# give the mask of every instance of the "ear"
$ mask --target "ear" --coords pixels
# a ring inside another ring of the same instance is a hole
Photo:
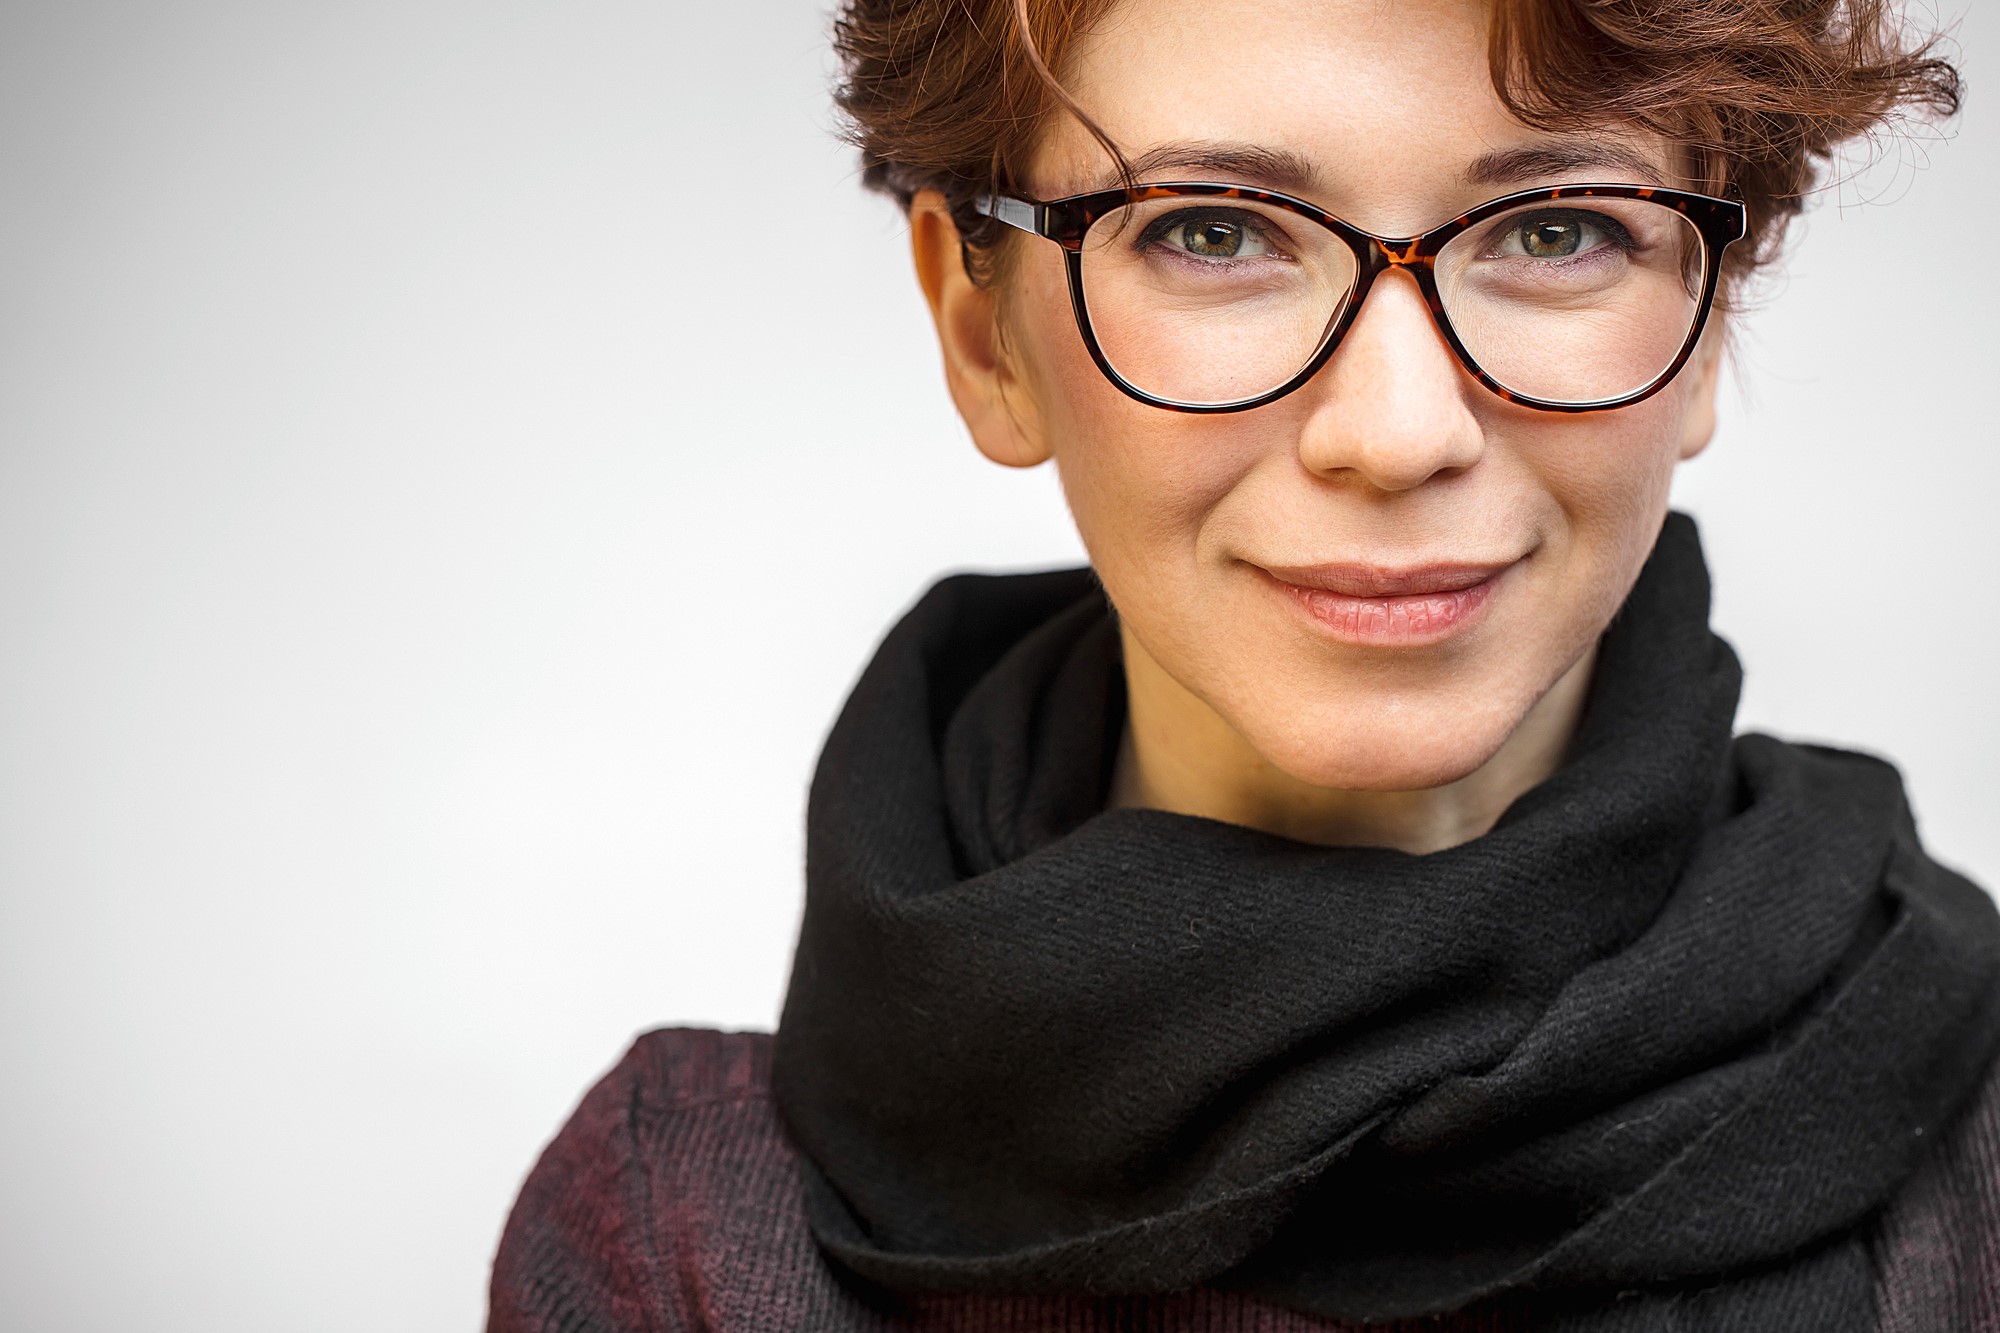
[[[910,209],[911,241],[916,272],[937,329],[949,391],[979,450],[994,462],[1013,467],[1031,467],[1051,456],[1042,432],[1019,414],[1028,397],[1013,372],[1001,337],[995,292],[974,283],[964,268],[959,233],[941,192],[928,190],[917,192]]]
[[[1717,400],[1723,355],[1728,338],[1725,320],[1719,316],[1711,321],[1684,372],[1691,380],[1678,455],[1680,461],[1687,461],[1702,453],[1711,441],[1717,425]]]

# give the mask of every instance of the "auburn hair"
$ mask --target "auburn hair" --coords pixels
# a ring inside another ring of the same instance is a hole
[[[1840,147],[1911,114],[1949,117],[1959,108],[1963,88],[1957,68],[1939,54],[1939,37],[1908,28],[1893,0],[1493,0],[1489,66],[1494,88],[1510,112],[1529,125],[1551,130],[1618,122],[1658,133],[1685,152],[1696,182],[1713,191],[1739,190],[1748,208],[1751,242],[1729,251],[1729,284],[1778,256],[1786,229]],[[1123,168],[1123,157],[1059,81],[1069,52],[1116,0],[841,0],[833,28],[842,71],[835,94],[850,140],[861,150],[864,182],[908,207],[916,191],[937,190],[952,208],[975,279],[989,279],[1006,228],[968,207],[978,194],[1017,189],[1028,153],[1051,114],[1074,114]]]

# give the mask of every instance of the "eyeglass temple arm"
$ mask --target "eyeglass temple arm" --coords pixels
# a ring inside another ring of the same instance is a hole
[[[1037,235],[1044,235],[1044,206],[1020,199],[998,195],[980,195],[971,201],[972,209],[981,215],[993,218],[1009,226]]]

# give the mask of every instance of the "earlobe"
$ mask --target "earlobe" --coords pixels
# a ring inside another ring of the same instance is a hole
[[[949,391],[979,450],[994,462],[1013,467],[1030,467],[1047,460],[1049,453],[1041,433],[1022,420],[1017,399],[1021,396],[1000,337],[996,297],[992,290],[974,283],[963,265],[959,232],[939,191],[919,191],[910,208],[911,243],[917,275],[935,322]]]
[[[1703,452],[1711,441],[1717,426],[1717,401],[1726,335],[1721,319],[1717,319],[1704,334],[1691,362],[1684,372],[1692,379],[1678,455],[1680,461],[1688,461]]]

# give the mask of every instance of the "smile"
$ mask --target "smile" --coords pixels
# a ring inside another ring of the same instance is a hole
[[[1306,616],[1317,631],[1354,645],[1378,647],[1418,647],[1438,643],[1475,625],[1503,576],[1519,561],[1484,564],[1444,563],[1395,568],[1355,564],[1335,564],[1305,567],[1258,566],[1273,587]]]

